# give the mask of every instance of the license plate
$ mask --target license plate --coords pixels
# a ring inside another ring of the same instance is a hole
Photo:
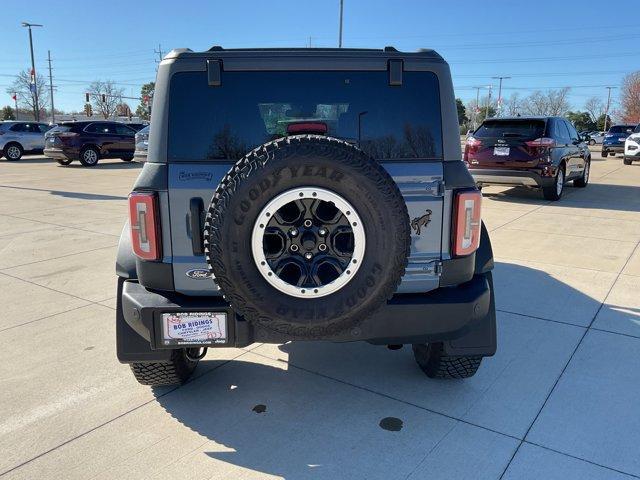
[[[173,312],[173,313],[162,313],[163,341],[164,345],[206,345],[227,343],[227,313],[201,312]]]
[[[497,156],[508,156],[510,152],[510,148],[508,147],[494,147],[494,155]]]

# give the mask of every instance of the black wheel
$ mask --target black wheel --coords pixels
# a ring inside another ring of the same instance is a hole
[[[565,177],[565,168],[562,164],[558,169],[558,170],[554,179],[554,184],[550,187],[543,187],[543,195],[546,200],[556,201],[560,199],[562,195],[564,189]]]
[[[589,145],[595,145],[596,143],[596,141],[592,139],[589,140]]]
[[[589,180],[590,168],[590,159],[586,159],[585,162],[585,167],[583,171],[583,175],[578,179],[575,179],[573,182],[574,187],[583,188],[587,186]]]
[[[130,162],[132,161],[134,157],[132,156],[124,156],[126,157],[122,157],[121,160],[126,162]]]
[[[131,363],[130,367],[137,381],[143,385],[158,386],[183,384],[190,378],[198,363],[192,356],[187,356],[187,349],[173,350],[170,361],[164,362],[140,363]]]
[[[20,160],[24,152],[24,151],[21,145],[17,143],[10,143],[5,146],[3,153],[9,161],[16,161]]]
[[[631,165],[632,163],[632,159],[630,158],[624,157],[623,159],[623,163],[626,165]]]
[[[405,203],[394,181],[380,165],[357,148],[341,140],[321,136],[306,135],[289,137],[270,142],[250,152],[233,167],[219,185],[210,205],[205,226],[205,256],[215,279],[231,305],[248,320],[268,330],[301,339],[328,337],[350,331],[357,338],[357,324],[376,310],[394,293],[404,273],[410,248],[410,224]]]
[[[64,166],[71,164],[73,160],[71,159],[56,159],[57,163]]]
[[[79,160],[82,165],[88,167],[92,167],[98,164],[100,156],[99,152],[97,148],[92,146],[88,146],[81,149]]]
[[[608,156],[608,151],[603,150],[601,153],[601,155],[604,159],[605,158]]]

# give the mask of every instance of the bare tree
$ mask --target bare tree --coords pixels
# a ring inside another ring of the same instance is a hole
[[[520,101],[518,93],[513,93],[509,98],[506,103],[506,109],[507,115],[511,116],[515,116],[519,114],[520,105],[521,101]]]
[[[570,106],[567,98],[570,89],[567,87],[557,90],[550,90],[545,93],[541,91],[534,92],[523,100],[521,106],[524,113],[532,115],[547,115],[558,116],[563,115],[569,110]]]
[[[118,107],[122,102],[122,96],[124,92],[124,88],[118,88],[112,80],[102,81],[97,80],[91,83],[88,90],[93,108],[96,112],[98,112],[106,119],[115,115]]]
[[[35,95],[31,88],[31,76],[29,70],[19,72],[11,86],[5,90],[11,95],[16,92],[18,103],[26,106],[26,108],[31,111],[34,119],[36,118]],[[45,115],[45,111],[49,104],[49,92],[48,83],[42,75],[36,74],[36,86],[41,116]]]
[[[590,98],[585,102],[584,107],[593,122],[597,122],[600,117],[604,114],[605,109],[605,105],[603,100],[595,96]]]
[[[621,117],[623,122],[636,123],[640,123],[640,71],[636,71],[625,76],[623,80],[620,93]]]

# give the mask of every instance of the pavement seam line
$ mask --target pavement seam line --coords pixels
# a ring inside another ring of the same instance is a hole
[[[0,274],[26,283],[58,293],[62,294],[81,300],[94,304],[98,304],[98,302],[80,297],[66,292],[54,289],[53,288],[38,284],[30,280],[24,279],[10,274],[5,271],[0,271]]]
[[[166,396],[180,389],[183,385],[179,385],[171,388],[166,392],[160,395],[155,396],[151,399],[124,412],[61,443],[11,468],[0,473],[0,477],[12,472],[40,458],[45,456],[54,451],[75,441],[113,422],[154,402],[158,399]],[[192,377],[185,385],[199,379],[248,353],[244,352],[237,356],[225,361],[198,376]]]
[[[49,261],[86,253],[89,253],[104,249],[117,247],[117,242],[112,245],[105,246],[83,251],[75,252],[55,257],[50,257],[46,259],[39,260],[22,264],[9,266],[0,268],[0,272],[5,273],[5,271],[15,268],[27,266]],[[106,234],[100,234],[98,235],[111,236]]]
[[[583,333],[577,344],[553,385],[533,420],[529,426],[526,432],[505,468],[499,478],[499,480],[502,480],[508,469],[530,432],[549,400],[558,385],[560,380],[564,374],[587,335],[600,312],[604,306],[606,301],[623,271],[640,244],[639,240],[635,247],[618,273],[616,277],[588,326]]]

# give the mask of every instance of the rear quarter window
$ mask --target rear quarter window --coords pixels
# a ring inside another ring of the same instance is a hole
[[[439,85],[436,75],[431,72],[404,72],[402,86],[388,86],[388,72],[261,71],[257,72],[222,72],[222,84],[218,87],[208,86],[206,72],[188,72],[175,74],[171,80],[169,110],[168,156],[171,161],[197,161],[236,160],[252,149],[266,142],[289,134],[302,124],[320,125],[327,135],[340,138],[357,145],[376,159],[442,159],[442,132]]]

